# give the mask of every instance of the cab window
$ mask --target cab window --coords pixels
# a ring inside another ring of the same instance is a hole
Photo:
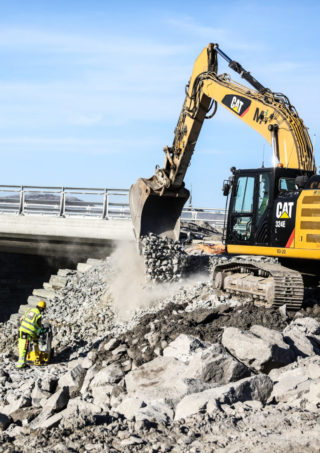
[[[232,224],[233,238],[238,241],[249,241],[251,237],[252,229],[252,216],[235,216],[234,218],[233,216]]]
[[[296,190],[295,183],[295,178],[288,178],[282,177],[279,179],[278,188],[279,186],[279,191],[294,191]]]
[[[254,184],[255,177],[239,177],[237,185],[236,195],[233,212],[237,213],[252,213],[253,209]]]

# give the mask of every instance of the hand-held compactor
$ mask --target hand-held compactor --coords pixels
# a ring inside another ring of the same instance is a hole
[[[29,365],[44,365],[49,363],[53,356],[52,339],[53,336],[52,331],[52,326],[48,323],[44,323],[40,330],[39,337],[37,342],[30,340],[27,347],[26,363]]]

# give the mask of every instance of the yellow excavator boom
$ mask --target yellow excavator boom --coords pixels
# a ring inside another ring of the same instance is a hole
[[[232,60],[215,44],[209,44],[200,54],[194,64],[192,75],[186,89],[186,95],[175,131],[172,147],[164,147],[165,161],[162,169],[157,167],[154,175],[148,179],[140,178],[130,189],[130,210],[137,240],[150,232],[177,240],[179,236],[180,217],[183,207],[189,196],[188,190],[184,188],[184,178],[198,139],[204,119],[214,116],[218,104],[225,108],[264,137],[272,147],[275,163],[290,168],[315,171],[315,165],[312,144],[307,130],[297,112],[285,95],[273,92],[262,85],[237,62]],[[234,82],[227,74],[218,75],[218,54],[227,61],[230,67],[242,76],[253,88]]]

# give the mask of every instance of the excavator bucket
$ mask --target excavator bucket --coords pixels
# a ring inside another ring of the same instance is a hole
[[[153,178],[148,179],[140,178],[130,189],[130,210],[136,238],[137,242],[143,236],[152,233],[163,237],[167,237],[175,240],[179,240],[180,224],[180,218],[183,207],[189,196],[189,191],[183,187],[178,190],[166,190],[162,193],[157,186]]]

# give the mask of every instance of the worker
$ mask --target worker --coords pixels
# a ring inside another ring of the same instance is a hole
[[[35,350],[37,353],[38,349],[38,340],[41,328],[41,320],[43,311],[46,309],[46,303],[42,300],[38,302],[37,306],[27,310],[25,314],[20,318],[19,337],[18,344],[19,358],[16,364],[16,368],[22,368],[26,366],[26,357],[29,341],[33,341]]]

